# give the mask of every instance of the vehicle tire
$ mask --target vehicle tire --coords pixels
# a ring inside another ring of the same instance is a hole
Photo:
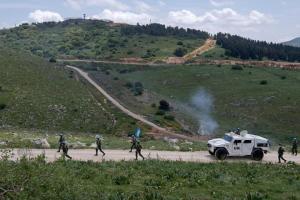
[[[252,159],[256,161],[261,161],[262,160],[264,156],[264,151],[263,153],[262,149],[254,149],[252,153]]]
[[[208,151],[210,155],[214,155],[214,153],[210,151]]]
[[[225,160],[226,159],[228,154],[227,150],[223,148],[220,148],[215,151],[215,155],[218,160]]]

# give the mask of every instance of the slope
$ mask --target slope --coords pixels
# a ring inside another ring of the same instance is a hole
[[[174,34],[170,35],[153,35],[144,33],[128,35],[122,32],[122,27],[127,26],[105,21],[97,20],[70,19],[62,22],[56,23],[52,22],[37,24],[24,24],[15,28],[0,31],[0,44],[10,47],[25,50],[39,56],[49,58],[53,57],[62,58],[96,59],[103,60],[121,60],[124,58],[130,58],[136,60],[154,60],[163,57],[171,56],[175,50],[180,47],[184,48],[188,52],[194,50],[197,46],[201,45],[206,38],[194,37],[178,36]]]
[[[300,102],[298,85],[300,80],[300,73],[296,71],[284,70],[276,68],[271,68],[247,66],[193,65],[163,65],[159,66],[125,65],[93,63],[71,63],[88,71],[91,77],[104,88],[112,96],[132,111],[140,114],[159,125],[172,127],[182,131],[189,130],[196,133],[199,127],[199,121],[197,108],[191,107],[191,98],[201,89],[206,90],[209,94],[213,96],[214,102],[213,109],[211,114],[217,121],[220,127],[214,132],[222,134],[229,129],[236,127],[247,129],[251,132],[269,137],[275,140],[289,141],[294,137],[300,134],[296,132],[300,128],[297,122],[300,119],[298,102]],[[164,113],[160,112],[158,108],[160,99],[168,100],[173,110]],[[133,86],[137,83],[142,83],[144,90],[142,95],[135,95]],[[175,116],[175,122],[173,120],[170,116]],[[180,124],[181,128],[175,123],[176,122]]]
[[[100,96],[92,95],[93,89],[87,84],[82,84],[78,79],[77,75],[71,71],[67,71],[62,68],[53,65],[43,61],[43,59],[24,53],[6,49],[0,48],[0,114],[0,124],[1,128],[32,129],[40,129],[52,131],[56,131],[99,132],[97,131],[114,132],[129,130],[132,124],[126,122],[135,122],[129,118],[120,113]]]

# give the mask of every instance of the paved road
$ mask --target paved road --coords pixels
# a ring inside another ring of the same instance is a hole
[[[174,161],[197,162],[204,163],[217,162],[214,156],[209,155],[207,151],[189,152],[167,151],[147,150],[143,150],[142,154],[148,159],[153,159]],[[94,156],[96,150],[90,149],[83,149],[79,150],[71,149],[68,154],[73,157],[74,160],[88,161],[91,160],[97,162],[102,162],[103,160],[110,161],[120,161],[124,160],[127,161],[135,159],[135,152],[130,153],[126,150],[103,150],[107,153],[104,157],[100,156]],[[22,149],[16,149],[13,151],[14,155],[12,159],[15,160],[19,158],[23,155],[25,155],[32,158],[45,152],[45,154],[47,161],[51,162],[61,157],[61,153],[57,153],[55,149],[45,149],[47,150],[39,149],[32,149],[28,150]],[[277,163],[277,152],[271,152],[266,154],[262,162],[265,163]],[[252,158],[232,158],[228,157],[226,161],[231,162],[257,162],[250,159]],[[300,156],[293,156],[287,152],[284,157],[289,161],[292,161],[300,165]]]

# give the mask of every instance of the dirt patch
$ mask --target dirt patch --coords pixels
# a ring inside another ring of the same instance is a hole
[[[129,63],[145,63],[145,60],[141,58],[136,57],[132,57],[130,58],[122,58],[120,59],[122,63],[123,62],[124,64]]]
[[[211,39],[207,39],[203,45],[191,52],[187,54],[183,57],[170,57],[165,60],[166,63],[169,64],[182,64],[187,62],[193,58],[202,54],[214,48],[215,48],[216,44],[216,40]]]
[[[186,62],[197,56],[198,56],[214,48],[215,48],[216,44],[216,40],[211,39],[207,39],[205,43],[205,44],[188,54],[183,57],[184,61]]]

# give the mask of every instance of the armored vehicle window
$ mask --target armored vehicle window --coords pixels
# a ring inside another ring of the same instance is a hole
[[[241,140],[235,140],[234,143],[235,144],[241,143]]]
[[[244,143],[248,143],[248,144],[252,142],[251,140],[245,140]]]
[[[224,137],[224,141],[225,140],[229,142],[231,142],[233,138],[231,136],[225,135]]]
[[[260,147],[268,147],[268,143],[258,143],[257,146]]]

